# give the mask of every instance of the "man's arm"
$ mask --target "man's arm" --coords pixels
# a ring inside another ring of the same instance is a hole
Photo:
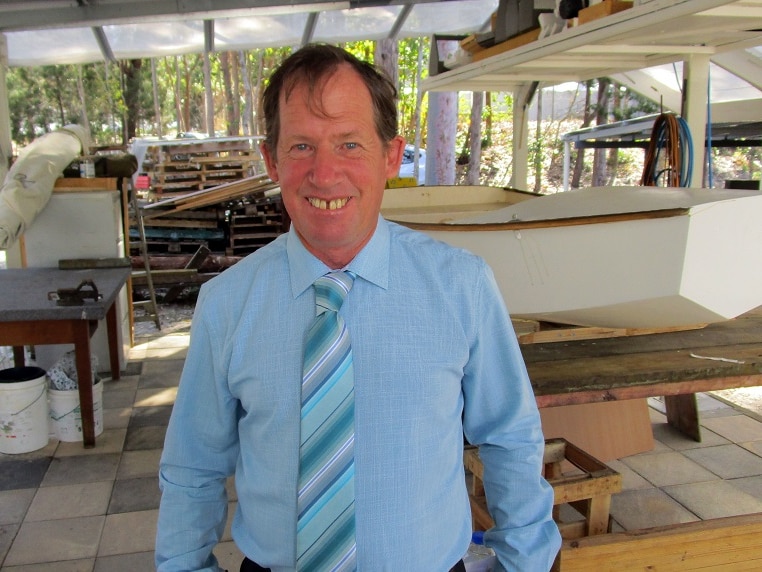
[[[535,399],[513,329],[502,298],[491,272],[487,270],[476,305],[476,337],[463,383],[465,404],[464,427],[466,438],[479,448],[484,470],[484,484],[488,507],[496,525],[485,534],[485,543],[494,549],[502,568],[513,571],[538,571],[550,569],[560,546],[560,535],[552,517],[553,489],[541,476],[544,440]]]
[[[200,297],[194,318],[190,345],[167,433],[160,466],[159,478],[162,495],[159,514],[156,545],[156,564],[158,572],[200,571],[219,572],[220,568],[212,551],[223,534],[227,513],[226,478],[233,473],[238,452],[237,419],[237,403],[227,391],[225,377],[220,366],[220,335],[209,331],[209,321],[205,320],[206,311]]]

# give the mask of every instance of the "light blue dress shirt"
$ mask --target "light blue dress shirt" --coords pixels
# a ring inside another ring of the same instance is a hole
[[[470,511],[462,461],[463,435],[480,448],[489,507],[497,525],[484,536],[506,570],[533,572],[549,570],[561,542],[551,515],[553,490],[541,476],[543,441],[538,410],[506,308],[490,269],[482,259],[380,218],[374,237],[347,267],[359,276],[341,309],[352,339],[355,372],[356,504],[358,569],[362,572],[445,572],[466,554],[471,534]],[[307,329],[314,316],[313,281],[330,270],[304,248],[293,229],[204,285],[194,315],[190,343],[160,465],[161,501],[156,550],[158,571],[220,570],[211,552],[222,535],[226,519],[225,478],[234,473],[238,500],[231,535],[242,552],[259,564],[280,572],[294,569],[302,352]]]

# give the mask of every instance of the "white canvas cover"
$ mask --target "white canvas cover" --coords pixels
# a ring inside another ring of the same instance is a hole
[[[34,220],[46,205],[52,192],[56,179],[60,177],[66,167],[78,156],[89,149],[89,135],[83,127],[76,125],[68,125],[58,131],[46,134],[36,139],[19,153],[19,157],[8,172],[0,190],[0,249],[8,249]]]

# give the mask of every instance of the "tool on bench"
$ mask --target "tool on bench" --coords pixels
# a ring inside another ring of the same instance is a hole
[[[60,306],[75,306],[84,305],[88,299],[94,301],[102,300],[102,296],[98,291],[97,287],[92,279],[86,279],[81,281],[78,287],[74,288],[61,288],[54,292],[48,292],[48,299],[54,301]]]

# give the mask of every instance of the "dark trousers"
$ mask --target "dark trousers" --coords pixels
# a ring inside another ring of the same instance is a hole
[[[270,568],[264,568],[247,558],[245,558],[241,565],[240,572],[270,572]],[[465,572],[465,565],[461,559],[456,565],[451,568],[450,572]]]

